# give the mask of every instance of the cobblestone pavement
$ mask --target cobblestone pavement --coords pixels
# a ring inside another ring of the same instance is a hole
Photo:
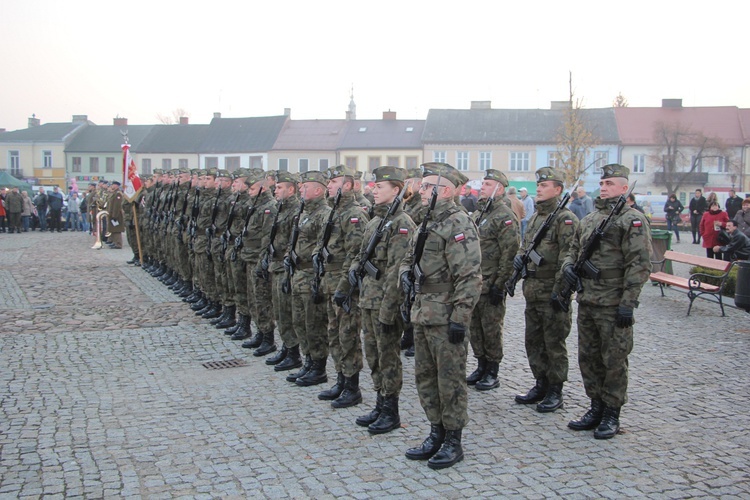
[[[611,441],[594,441],[591,432],[570,432],[565,423],[583,413],[587,405],[577,367],[575,328],[568,341],[572,363],[564,410],[544,415],[513,402],[513,396],[533,384],[523,348],[523,300],[518,293],[508,304],[501,388],[484,394],[470,389],[470,423],[464,433],[465,461],[441,473],[404,457],[405,448],[420,443],[429,430],[415,393],[413,360],[405,359],[405,384],[401,402],[402,430],[375,437],[352,422],[375,403],[367,368],[362,375],[365,402],[355,408],[336,410],[315,398],[321,387],[298,388],[202,320],[148,274],[123,262],[132,256],[128,250],[91,250],[91,237],[77,233],[17,235],[0,234],[0,498],[126,497],[139,498],[292,497],[296,498],[445,497],[659,497],[750,497],[750,396],[750,315],[730,307],[723,319],[717,305],[699,300],[686,318],[687,296],[671,289],[663,299],[657,287],[645,286],[637,316],[635,349],[630,359],[630,401],[622,410],[623,433]],[[247,362],[243,367],[210,371],[201,363],[238,358]],[[682,244],[676,249],[701,254],[700,246]]]

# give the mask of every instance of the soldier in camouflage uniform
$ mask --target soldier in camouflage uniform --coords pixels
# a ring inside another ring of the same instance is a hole
[[[612,205],[628,191],[629,168],[616,164],[603,166],[600,184],[600,195],[595,201],[595,211],[586,216],[580,223],[563,264],[563,277],[569,285],[575,286],[580,278],[584,290],[576,295],[579,306],[577,319],[578,333],[579,365],[587,395],[591,400],[591,407],[581,419],[569,422],[568,426],[575,430],[596,429],[593,436],[598,439],[611,439],[619,430],[620,408],[627,402],[628,368],[628,356],[633,346],[633,311],[638,305],[639,294],[650,273],[651,236],[648,221],[642,213],[626,205],[619,215],[614,216],[589,261],[600,271],[599,280],[576,275],[573,267],[588,238],[610,213]]]
[[[422,202],[419,187],[422,180],[422,170],[418,168],[407,169],[407,178],[405,182],[405,188],[407,191],[404,198],[404,212],[412,219],[416,226],[420,225],[426,212],[427,208]],[[401,339],[400,348],[406,350],[405,357],[414,357],[414,345],[413,324],[409,323],[405,328]]]
[[[541,257],[541,265],[537,266],[532,260],[526,266],[526,277],[522,287],[526,302],[525,317],[525,345],[530,368],[537,383],[525,394],[516,395],[515,402],[522,404],[537,404],[536,409],[540,412],[551,412],[563,406],[562,388],[568,374],[568,359],[566,340],[570,332],[572,310],[563,311],[553,299],[560,291],[562,284],[561,264],[567,254],[578,224],[578,219],[568,208],[562,208],[555,216],[535,250]],[[524,267],[522,255],[531,247],[534,237],[560,202],[565,180],[562,174],[549,166],[536,170],[537,194],[534,214],[529,221],[521,248],[514,259],[514,268],[521,273]]]
[[[354,178],[354,187],[353,192],[356,200],[359,205],[363,208],[364,212],[368,215],[368,220],[372,207],[372,203],[364,196],[362,182],[363,172],[359,171],[355,171]]]
[[[377,395],[375,408],[371,412],[356,419],[358,425],[368,427],[369,432],[375,434],[387,433],[400,427],[400,417],[398,407],[399,398],[403,383],[403,376],[399,348],[399,339],[403,330],[403,321],[398,311],[403,299],[398,280],[398,270],[411,245],[411,240],[416,226],[400,205],[384,226],[382,236],[368,261],[380,272],[378,278],[366,273],[362,279],[359,295],[359,306],[361,310],[366,357],[372,373],[373,385]],[[356,285],[361,263],[366,256],[370,242],[395,199],[404,188],[405,169],[384,165],[374,170],[375,184],[372,191],[376,203],[373,208],[374,217],[367,225],[359,254],[354,261],[349,272],[350,282]]]
[[[271,279],[273,308],[276,323],[282,342],[282,347],[278,354],[266,359],[266,364],[274,365],[274,371],[287,371],[302,366],[300,351],[300,342],[296,335],[292,319],[292,295],[283,292],[283,284],[286,278],[283,262],[284,252],[289,246],[290,238],[295,217],[299,209],[300,200],[297,195],[297,183],[299,179],[297,175],[292,173],[279,171],[276,178],[275,189],[275,198],[278,202],[277,209],[276,232],[273,243],[275,252],[269,255],[268,271]]]
[[[478,365],[475,371],[467,377],[467,383],[482,391],[494,389],[499,386],[498,372],[500,363],[503,357],[503,325],[505,313],[505,297],[504,284],[513,272],[512,261],[518,249],[520,230],[519,222],[505,202],[505,189],[509,184],[505,175],[498,170],[487,169],[480,192],[481,207],[471,215],[479,231],[481,250],[482,294],[473,312],[470,330],[470,339],[473,352],[478,361]]]
[[[320,283],[327,307],[329,349],[337,374],[336,384],[328,390],[322,392],[318,395],[319,399],[332,401],[332,407],[341,408],[353,406],[363,401],[359,387],[359,373],[363,367],[362,350],[360,337],[361,319],[356,294],[352,294],[350,311],[347,315],[341,307],[348,294],[350,287],[347,274],[354,258],[360,251],[365,226],[370,219],[356,199],[354,189],[354,170],[341,164],[328,170],[328,191],[329,199],[335,199],[340,189],[341,198],[333,214],[331,235],[326,245],[329,257],[325,259],[322,243],[315,249],[314,264],[323,267],[324,274]]]
[[[319,241],[331,210],[326,201],[325,196],[328,181],[327,175],[319,171],[309,171],[300,175],[300,196],[305,205],[298,222],[299,236],[295,251],[297,258],[296,263],[291,253],[285,257],[284,265],[287,272],[293,264],[295,270],[292,279],[292,307],[294,327],[302,351],[306,358],[303,367],[297,372],[289,375],[286,380],[301,386],[309,386],[327,382],[326,365],[328,354],[327,329],[327,306],[319,297],[313,298],[311,286],[314,276],[312,257]]]
[[[140,234],[140,225],[138,228],[138,235],[136,231],[136,225],[143,216],[142,203],[149,183],[150,175],[144,175],[140,177],[143,184],[142,188],[131,201],[126,198],[123,199],[123,209],[127,241],[133,253],[133,258],[125,263],[140,266],[140,256],[138,243]],[[134,213],[134,208],[135,206],[135,216]]]
[[[125,230],[124,215],[122,204],[124,197],[120,189],[121,185],[119,181],[113,181],[111,186],[108,200],[106,206],[109,213],[108,230],[111,235],[110,238],[112,244],[110,248],[117,249],[122,249],[122,234]]]
[[[197,220],[200,213],[200,209],[201,195],[207,171],[202,169],[194,169],[192,172],[191,188],[188,200],[189,206],[185,229],[183,233],[183,239],[188,249],[188,258],[190,265],[191,272],[192,290],[182,300],[188,303],[193,304],[199,301],[202,297],[199,272],[198,269],[198,258],[194,248],[195,238],[197,234]]]
[[[407,459],[428,460],[428,466],[437,469],[449,467],[463,459],[461,440],[462,430],[468,421],[466,376],[467,332],[473,310],[481,293],[481,249],[476,227],[469,217],[454,204],[453,197],[462,176],[451,166],[443,163],[423,163],[422,202],[428,204],[433,195],[438,201],[428,220],[426,242],[419,267],[415,265],[415,248],[410,249],[400,267],[399,273],[401,285],[405,293],[411,294],[412,288],[416,294],[410,318],[415,327],[415,375],[420,402],[431,425],[430,436],[418,447],[409,449],[406,453]],[[419,240],[417,231],[413,244]]]
[[[198,276],[198,281],[200,285],[201,298],[190,307],[198,314],[207,310],[217,298],[218,293],[213,275],[213,266],[212,262],[213,256],[209,251],[208,231],[212,223],[212,215],[217,196],[215,178],[217,169],[211,168],[205,171],[201,184],[199,213],[196,219],[195,237],[193,243],[196,264],[194,268]]]
[[[187,205],[182,205],[185,209],[179,216],[175,225],[177,229],[177,245],[181,246],[180,255],[183,261],[184,278],[183,276],[184,285],[175,291],[180,297],[187,298],[193,294],[195,277],[194,269],[195,265],[195,256],[191,244],[191,239],[189,233],[190,221],[195,203],[195,198],[199,185],[200,169],[192,169],[190,172],[190,182],[186,194]]]

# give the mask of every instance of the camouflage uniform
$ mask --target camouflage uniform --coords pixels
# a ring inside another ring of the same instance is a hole
[[[404,199],[403,210],[412,220],[416,226],[420,226],[427,210],[426,206],[422,205],[419,187],[422,177],[422,170],[419,168],[407,169],[407,177],[405,188],[409,190]],[[406,349],[406,357],[414,357],[414,339],[413,324],[404,325],[404,332],[401,341],[400,349]]]
[[[601,271],[600,280],[581,278],[583,289],[576,297],[579,304],[577,318],[578,334],[579,364],[587,396],[592,400],[592,411],[596,412],[596,402],[603,403],[604,408],[599,410],[602,417],[594,437],[603,438],[612,437],[619,428],[619,410],[627,401],[628,371],[628,356],[633,346],[633,328],[616,326],[622,321],[623,308],[629,308],[632,317],[632,310],[637,307],[639,294],[650,273],[651,234],[647,220],[641,212],[625,206],[618,216],[614,216],[590,261]],[[583,219],[576,231],[567,256],[563,264],[563,269],[574,264],[587,240],[602,221],[610,214],[612,206],[618,198],[603,199],[598,196],[595,202],[595,210]],[[629,169],[620,165],[608,165],[603,168],[602,179],[628,177]],[[613,432],[605,432],[608,425]],[[575,428],[575,423],[571,421],[570,426]]]
[[[273,309],[278,330],[284,346],[290,349],[298,348],[300,342],[295,332],[292,317],[292,295],[283,293],[282,286],[286,278],[286,274],[283,264],[284,251],[288,248],[295,216],[299,209],[300,200],[295,195],[277,204],[278,215],[277,224],[277,230],[274,241],[275,255],[270,256],[269,271],[272,282]],[[293,177],[279,182],[292,182]],[[284,173],[279,175],[288,175]]]
[[[215,280],[213,278],[213,265],[212,260],[214,256],[209,257],[208,251],[209,245],[207,231],[212,223],[212,214],[214,205],[218,194],[216,188],[205,188],[200,191],[200,201],[199,211],[196,221],[195,237],[193,243],[193,250],[195,254],[196,264],[195,271],[197,272],[199,284],[203,293],[209,301],[217,301],[218,299]],[[210,169],[206,171],[206,175],[215,176],[217,169]],[[214,236],[218,239],[218,234]]]
[[[246,266],[235,246],[237,237],[241,236],[244,226],[244,215],[251,202],[247,192],[243,191],[235,194],[231,201],[234,211],[234,215],[231,226],[228,227],[230,234],[225,255],[227,275],[227,305],[236,307],[236,312],[241,316],[251,317],[251,309],[248,302],[247,290]],[[233,178],[239,178],[247,175],[247,169],[237,169],[233,174]],[[243,246],[246,241],[243,237]]]
[[[220,307],[226,305],[228,298],[228,275],[226,270],[227,264],[225,260],[225,248],[222,246],[229,243],[223,243],[222,236],[226,231],[230,208],[236,195],[232,193],[230,188],[221,189],[221,194],[217,188],[218,203],[216,205],[216,215],[213,222],[215,228],[214,235],[211,240],[211,248],[213,272],[212,276],[215,280],[216,294]],[[217,179],[231,177],[231,173],[223,169],[217,171]],[[215,313],[203,315],[207,318],[213,316]]]
[[[489,210],[479,210],[474,213],[472,219],[476,223],[480,239],[481,255],[482,290],[480,298],[472,314],[470,333],[471,346],[478,363],[478,369],[468,377],[467,382],[480,390],[489,390],[498,387],[498,367],[503,357],[503,325],[505,313],[505,299],[504,284],[513,272],[512,261],[518,249],[520,230],[519,223],[504,201],[507,196],[503,195],[495,197]],[[508,181],[502,172],[490,169],[486,171],[485,179],[494,180],[507,187]]]

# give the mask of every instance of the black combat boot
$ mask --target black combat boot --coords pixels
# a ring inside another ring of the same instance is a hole
[[[614,437],[618,432],[620,427],[619,422],[620,408],[615,408],[605,405],[600,423],[594,432],[595,439],[609,439]]]
[[[222,313],[217,317],[211,319],[210,324],[215,326],[219,323],[223,321],[227,318],[228,310],[227,306],[222,308]]]
[[[168,288],[173,291],[180,289],[184,284],[184,282],[179,276],[176,272],[176,278],[174,282],[170,284],[169,284]]]
[[[372,434],[383,434],[399,428],[401,424],[400,420],[398,404],[399,398],[395,395],[388,396],[385,396],[381,411],[377,420],[368,426],[368,431]]]
[[[238,323],[238,327],[231,336],[231,340],[243,340],[250,337],[252,335],[250,317],[246,315],[240,315],[240,320]]]
[[[250,339],[243,342],[242,347],[250,349],[257,349],[262,343],[263,339],[263,335],[258,329],[255,334],[254,333]],[[248,332],[250,329],[248,326]]]
[[[571,421],[567,424],[569,428],[578,431],[596,429],[602,420],[604,405],[600,399],[593,399],[591,402],[591,408],[578,420]]]
[[[359,386],[359,371],[356,374],[344,379],[344,391],[330,404],[334,408],[345,408],[357,405],[362,402],[362,395]]]
[[[543,400],[546,394],[547,390],[548,384],[546,379],[536,379],[536,385],[529,390],[525,395],[519,394],[515,396],[515,402],[522,404],[530,404],[537,403]]]
[[[309,371],[302,376],[296,379],[295,383],[299,386],[304,387],[316,385],[328,382],[326,368],[327,358],[322,358],[324,359],[313,360]]]
[[[216,301],[211,309],[205,312],[202,316],[205,319],[211,319],[216,318],[220,316],[222,312],[222,306],[220,302]]]
[[[406,357],[414,357],[415,355],[415,346],[413,345],[406,349],[405,354]]]
[[[480,391],[485,391],[494,389],[499,387],[498,370],[499,372],[499,362],[486,361],[486,368],[483,378],[476,383],[475,388]]]
[[[309,354],[305,356],[304,364],[302,364],[300,370],[294,373],[287,376],[286,379],[289,382],[295,383],[297,379],[303,376],[311,369],[312,363],[312,359]],[[279,369],[289,359],[289,355],[286,360],[279,365],[274,368],[277,371],[282,371]],[[298,349],[296,353],[299,353]]]
[[[477,360],[478,361],[477,368],[468,376],[466,380],[468,385],[474,385],[481,380],[484,376],[486,372],[487,368],[487,359],[482,357]]]
[[[260,357],[264,356],[273,352],[277,349],[274,339],[274,332],[275,331],[271,330],[262,334],[262,341],[260,345],[257,350],[253,352],[253,356]]]
[[[283,343],[281,349],[275,355],[268,358],[264,361],[268,365],[277,365],[283,361],[286,357],[288,353],[287,347]]]
[[[203,294],[202,293],[198,288],[194,288],[190,295],[186,296],[188,297],[183,298],[183,302],[185,302],[192,305],[193,304],[199,301]]]
[[[408,449],[405,454],[406,458],[413,460],[428,460],[439,451],[446,437],[446,432],[442,424],[437,424],[435,425],[431,425],[430,433],[420,446]]]
[[[432,469],[442,469],[450,467],[463,460],[464,456],[461,443],[462,434],[462,430],[447,430],[444,442],[439,451],[432,456],[428,461],[428,466]]]
[[[127,261],[126,260],[126,264],[133,265],[138,260],[136,256],[134,255],[131,260]]]
[[[211,304],[207,297],[204,294],[200,299],[200,300],[195,303],[191,306],[191,310],[195,311],[197,316],[203,312],[207,311]]]
[[[193,294],[194,291],[193,286],[191,282],[186,282],[185,286],[184,287],[179,293],[179,297],[183,298],[183,300],[189,297]]]
[[[318,399],[323,400],[335,400],[341,395],[344,390],[345,378],[342,372],[338,372],[336,382],[332,387],[318,394]]]
[[[233,326],[236,324],[236,320],[235,316],[236,312],[236,305],[232,305],[225,307],[224,312],[223,319],[214,324],[217,329],[225,329]]]
[[[274,366],[274,371],[280,372],[281,371],[285,371],[295,369],[302,366],[302,362],[298,345],[293,347],[289,348],[286,356],[280,363]]]
[[[238,316],[236,321],[234,325],[225,329],[223,334],[230,336],[232,335],[239,329],[243,322],[244,315],[240,313]],[[249,321],[249,316],[247,316],[248,318],[248,324],[250,324]]]
[[[358,426],[367,427],[371,424],[377,420],[381,412],[384,399],[382,395],[378,391],[376,398],[376,404],[375,408],[365,415],[358,417],[355,422]]]
[[[168,285],[172,284],[175,282],[172,280],[176,280],[174,271],[172,269],[168,269],[168,271],[158,278],[163,284]]]
[[[400,349],[405,350],[414,345],[414,332],[413,325],[411,325],[405,329],[403,333],[400,344]]]
[[[543,413],[552,412],[564,406],[564,402],[562,393],[563,385],[562,383],[558,384],[550,384],[550,385],[544,399],[536,406],[536,411]]]

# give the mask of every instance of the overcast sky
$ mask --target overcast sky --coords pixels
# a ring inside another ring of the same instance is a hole
[[[359,119],[380,118],[383,110],[396,110],[399,118],[425,118],[429,108],[468,108],[471,100],[491,100],[493,108],[549,108],[549,102],[568,98],[568,72],[572,70],[574,90],[588,108],[608,107],[620,91],[632,106],[660,106],[662,98],[682,98],[685,106],[729,105],[750,108],[750,65],[746,61],[749,3],[650,1],[609,2],[595,1],[378,1],[166,1],[0,0],[0,128],[23,129],[32,113],[43,122],[69,122],[74,114],[85,114],[96,124],[111,124],[115,116],[127,117],[130,124],[152,124],[180,107],[188,112],[191,123],[208,123],[216,110],[226,117],[279,115],[291,107],[293,118],[344,118],[352,85]]]

